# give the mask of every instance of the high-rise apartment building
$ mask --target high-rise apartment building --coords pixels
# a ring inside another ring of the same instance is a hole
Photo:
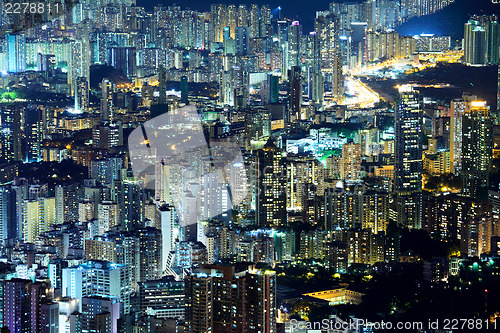
[[[332,93],[334,97],[339,98],[343,96],[344,90],[343,68],[343,64],[342,59],[340,54],[336,54],[334,57],[332,69],[333,80],[332,85]]]
[[[185,315],[185,298],[184,281],[177,281],[171,276],[166,276],[161,279],[139,282],[139,309],[145,313],[153,313],[159,318],[174,318],[183,320]]]
[[[301,63],[300,58],[301,42],[302,34],[302,27],[298,21],[293,21],[289,28],[288,43],[289,48],[288,52],[289,56],[289,66],[292,67],[296,66],[300,66]]]
[[[9,329],[9,332],[16,333],[26,333],[30,332],[30,287],[31,281],[20,279],[12,279],[3,282],[3,311],[5,311],[3,315],[3,325]]]
[[[262,149],[257,151],[255,167],[255,186],[256,224],[261,225],[270,225],[277,226],[286,224],[286,170],[284,167],[285,160],[281,149],[279,149],[270,139]]]
[[[13,239],[17,238],[16,207],[16,202],[15,191],[8,185],[0,185],[0,242],[4,242],[8,239]]]
[[[186,332],[200,333],[205,332],[256,332],[271,333],[276,332],[276,277],[275,272],[250,269],[238,272],[233,267],[207,265],[195,270],[185,278],[186,302]]]
[[[117,124],[111,124],[107,125],[101,124],[97,125],[92,128],[92,145],[94,148],[107,149],[114,147],[123,145],[123,128],[120,122]]]
[[[423,115],[421,95],[410,86],[405,86],[400,89],[400,96],[396,105],[395,116],[395,146],[394,187],[397,198],[396,202],[397,220],[399,224],[407,226],[411,228],[420,228],[422,216],[422,175],[423,171],[422,152],[423,128]]]
[[[470,109],[465,112],[462,117],[462,166],[461,170],[462,174],[462,187],[463,195],[475,198],[480,197],[485,197],[487,194],[487,188],[489,185],[489,175],[491,171],[492,163],[492,143],[493,137],[492,133],[493,119],[491,116],[489,108],[484,101],[471,101],[470,105]]]
[[[254,4],[253,4],[251,5],[250,6],[249,17],[250,37],[251,38],[255,38],[259,36],[259,18],[260,14],[259,13],[259,9],[258,5]]]
[[[356,144],[352,142],[346,143],[342,146],[341,173],[342,179],[352,180],[356,180],[361,178],[361,148],[360,144]]]
[[[467,111],[471,109],[471,102],[478,99],[476,96],[463,95],[461,99],[458,99],[451,101],[450,106],[450,162],[454,173],[457,174],[460,172],[462,165],[462,129],[463,125],[462,124],[463,116]]]
[[[20,107],[14,105],[0,106],[0,143],[1,147],[0,152],[0,159],[4,162],[21,161],[22,157],[21,139],[22,135],[21,127],[22,111]]]
[[[227,6],[222,4],[211,4],[211,18],[212,30],[213,36],[211,42],[214,43],[223,43],[224,40],[223,35],[223,30],[227,25]]]
[[[118,297],[104,297],[95,295],[81,298],[82,308],[82,332],[103,332],[118,333],[118,320],[121,316],[121,304]]]
[[[7,55],[6,53],[7,61],[7,72],[18,73],[26,71],[26,36],[23,34],[7,34],[6,39]]]
[[[470,20],[465,24],[464,35],[464,43],[463,47],[464,51],[464,59],[465,63],[472,65],[482,65],[486,63],[487,39],[486,41],[487,33],[485,28],[481,25],[479,21],[474,20]]]
[[[89,89],[88,82],[87,78],[83,77],[77,77],[76,79],[75,96],[75,103],[74,107],[76,112],[85,112],[88,110],[89,106]]]
[[[115,85],[108,79],[104,78],[101,83],[100,87],[101,87],[102,94],[100,110],[101,114],[101,119],[105,121],[111,120],[113,116],[113,94],[115,89]]]
[[[54,333],[57,323],[54,317],[48,319],[47,315],[54,314],[54,310],[58,307],[48,299],[47,294],[49,286],[43,282],[34,282],[27,280],[17,278],[13,278],[9,280],[2,281],[2,303],[3,321],[2,325],[7,328],[9,332],[22,333],[35,332]]]
[[[290,70],[288,75],[289,85],[288,100],[289,104],[288,121],[292,122],[300,120],[302,115],[301,113],[302,99],[302,86],[301,67],[297,66],[293,66]]]
[[[49,227],[56,222],[56,212],[55,197],[40,197],[42,198],[24,200],[23,202],[19,202],[18,205],[22,205],[22,223],[23,241],[30,243],[34,243],[38,235],[49,230]]]
[[[62,269],[62,292],[63,296],[80,299],[91,296],[98,295],[110,297],[118,297],[123,306],[123,314],[130,314],[130,308],[131,284],[129,267],[125,265],[111,263],[106,261],[88,261],[86,263]],[[82,310],[82,303],[79,303],[80,312]]]
[[[140,276],[140,281],[154,280],[162,276],[162,235],[160,230],[152,227],[148,227],[136,231],[135,233],[139,240],[139,245],[140,249],[139,253],[139,257],[141,269]]]

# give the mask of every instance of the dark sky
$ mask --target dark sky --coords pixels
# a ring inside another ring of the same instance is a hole
[[[468,14],[485,13],[491,14],[495,13],[500,14],[500,5],[493,5],[490,0],[456,0],[456,2],[441,12],[436,14],[421,18],[412,20],[397,30],[402,34],[406,34],[411,35],[423,33],[433,33],[439,35],[451,35],[455,38],[462,38],[463,34],[463,25],[468,18]],[[282,9],[282,17],[287,17],[293,19],[298,19],[304,27],[304,32],[312,30],[316,11],[321,10],[327,10],[331,1],[327,0],[215,0],[184,0],[180,1],[166,0],[137,0],[137,4],[151,10],[156,4],[161,3],[165,5],[177,4],[184,8],[189,8],[204,11],[210,10],[210,3],[243,4],[251,4],[255,3],[261,5],[266,4],[270,5],[271,9],[275,9],[280,5]]]

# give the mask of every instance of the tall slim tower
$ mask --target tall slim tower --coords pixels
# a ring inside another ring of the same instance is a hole
[[[299,66],[293,66],[290,70],[288,75],[289,79],[289,97],[288,95],[289,103],[289,113],[288,120],[289,122],[296,121],[301,119],[302,90],[302,86],[301,69]]]
[[[254,4],[253,3],[250,7],[249,16],[250,38],[255,38],[259,36],[259,9],[258,5]]]
[[[238,7],[238,11],[237,26],[240,27],[246,27],[250,26],[248,24],[249,17],[248,16],[248,9],[246,5],[242,4],[241,3]]]
[[[42,157],[42,153],[41,148],[43,136],[43,116],[41,108],[30,107],[24,108],[24,130],[25,134],[24,147],[25,156],[24,160],[28,162],[38,162]]]
[[[112,101],[113,87],[113,83],[106,78],[104,78],[101,84],[102,95],[101,104],[101,118],[103,121],[107,121],[111,120],[112,116],[112,109],[113,105]]]
[[[498,73],[497,80],[497,110],[495,119],[495,123],[496,125],[500,125],[500,60],[499,58],[498,64],[498,68],[497,75]]]
[[[499,59],[500,39],[500,23],[497,19],[493,19],[488,22],[487,31],[487,64],[498,64]]]
[[[7,71],[15,73],[24,72],[26,69],[26,39],[24,34],[6,34],[7,67]]]
[[[20,106],[10,105],[0,107],[0,143],[2,147],[0,151],[0,161],[6,162],[19,161],[22,159],[21,139],[21,110]]]
[[[15,191],[11,189],[9,185],[0,185],[0,245],[4,241],[8,239],[15,239],[17,235],[15,220],[16,220],[16,210]]]
[[[260,14],[260,37],[264,38],[268,37],[270,32],[271,32],[271,11],[269,5],[264,5],[261,7]]]
[[[361,178],[361,145],[350,142],[342,145],[341,173],[342,179],[356,180]]]
[[[289,46],[289,63],[290,67],[296,66],[300,66],[300,40],[302,32],[302,27],[298,21],[293,21],[291,26],[289,28],[289,34],[288,38]]]
[[[182,75],[180,84],[181,92],[181,102],[185,104],[187,104],[189,103],[188,98],[188,80],[187,76],[183,76]]]
[[[470,20],[465,24],[464,33],[464,58],[466,63],[472,65],[480,65],[486,63],[487,44],[486,35],[486,31],[479,21],[474,20]]]
[[[232,4],[227,6],[227,22],[226,26],[229,27],[230,31],[230,38],[235,39],[235,32],[237,25],[238,19],[238,15],[237,17],[238,12],[236,7],[237,6]]]
[[[135,235],[139,238],[140,250],[139,259],[140,257],[140,281],[153,280],[162,277],[162,235],[160,230],[152,227],[148,227],[136,231]]]
[[[223,30],[227,25],[227,9],[226,5],[220,4],[211,4],[211,12],[212,32],[213,34],[211,42],[219,43],[223,43]]]
[[[333,80],[333,87],[332,85],[333,92],[333,96],[338,98],[342,96],[343,94],[344,81],[343,78],[342,57],[339,52],[338,54],[336,54],[334,58],[332,70]]]
[[[492,128],[493,120],[490,114],[490,110],[485,101],[471,101],[471,108],[464,113],[462,120],[462,187],[463,195],[475,198],[484,197],[487,193],[487,188],[489,184],[489,175],[492,165],[492,140],[493,142]]]
[[[2,311],[4,311],[3,318],[3,325],[8,328],[9,332],[16,333],[30,332],[30,292],[29,294],[31,281],[30,280],[26,280],[14,278],[3,282],[3,307]]]
[[[88,82],[87,78],[83,77],[79,77],[76,79],[75,98],[75,105],[74,107],[76,111],[81,112],[86,112],[89,106],[89,89]]]
[[[423,112],[420,94],[410,86],[405,86],[400,89],[400,96],[395,109],[395,165],[394,169],[395,177],[396,208],[398,224],[412,228],[421,228],[422,216],[422,174],[423,170],[422,153],[423,123]]]
[[[284,173],[286,169],[283,166],[283,153],[270,139],[263,148],[257,151],[255,171],[256,207],[256,224],[263,226],[267,225],[278,226],[286,224],[286,190],[286,177]]]
[[[471,96],[464,94],[461,99],[458,99],[451,101],[450,106],[451,106],[450,123],[450,162],[452,166],[454,174],[458,174],[460,172],[462,165],[461,161],[462,153],[462,121],[464,113],[471,108],[471,102],[477,100],[477,96]]]
[[[186,328],[188,332],[198,333],[211,332],[232,332],[247,333],[254,332],[271,333],[276,332],[276,277],[275,272],[250,269],[236,273],[234,266],[226,266],[204,265],[203,267],[194,269],[192,273],[185,277],[186,321]]]

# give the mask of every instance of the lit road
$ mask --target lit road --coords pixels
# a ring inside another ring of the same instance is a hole
[[[347,77],[346,80],[347,90],[347,94],[353,97],[346,97],[344,101],[340,104],[345,105],[351,108],[369,108],[374,107],[376,103],[380,101],[379,95],[369,87],[358,79],[351,77]]]

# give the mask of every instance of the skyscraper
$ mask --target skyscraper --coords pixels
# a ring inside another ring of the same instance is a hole
[[[450,106],[451,106],[450,121],[450,161],[454,173],[458,174],[461,169],[462,165],[461,159],[462,157],[462,124],[463,116],[467,110],[470,110],[472,101],[477,100],[477,96],[471,96],[464,94],[461,99],[458,99],[451,101]]]
[[[64,268],[62,272],[62,295],[80,299],[97,294],[110,297],[118,297],[123,306],[123,313],[127,315],[130,311],[131,284],[129,267],[125,265],[116,264],[104,261],[89,261],[86,263],[71,267]],[[82,303],[79,303],[80,311],[82,311]]]
[[[349,143],[342,144],[341,174],[342,179],[356,180],[361,178],[361,147],[359,144],[355,144],[353,142]]]
[[[342,58],[339,52],[334,57],[332,71],[333,79],[332,92],[333,96],[338,98],[342,96],[344,91],[344,79],[343,81]]]
[[[32,107],[28,107],[24,109],[24,123],[25,143],[24,147],[25,155],[25,161],[30,162],[39,162],[42,158],[42,153],[41,146],[43,138],[43,111],[39,108]]]
[[[114,84],[106,78],[104,78],[101,83],[102,96],[100,109],[101,113],[101,119],[105,121],[111,120],[113,115],[113,100]]]
[[[271,74],[267,74],[266,87],[267,88],[266,95],[266,104],[271,104],[278,103],[279,91],[279,76]]]
[[[316,107],[320,108],[323,106],[324,98],[324,79],[323,75],[319,72],[315,72],[317,73],[312,73],[308,76],[311,78],[309,80],[309,89],[310,99],[312,103],[309,103]]]
[[[108,64],[113,67],[122,72],[125,76],[131,77],[135,75],[136,69],[136,51],[135,47],[109,47],[108,50]]]
[[[485,28],[481,25],[479,21],[474,20],[470,20],[465,24],[464,35],[464,58],[466,63],[472,65],[481,65],[486,63],[486,53],[487,49],[486,32]]]
[[[488,21],[487,34],[487,64],[499,64],[499,60],[500,52],[499,53],[500,45],[500,22],[496,19]]]
[[[83,77],[79,77],[76,79],[75,100],[75,111],[80,112],[86,112],[89,106],[89,90],[87,78]]]
[[[238,21],[237,26],[240,27],[247,27],[249,26],[248,22],[249,20],[248,13],[248,9],[246,5],[242,4],[241,3],[238,7]]]
[[[257,193],[255,198],[256,210],[256,224],[263,226],[268,225],[278,226],[286,224],[286,175],[283,173],[287,171],[283,166],[284,160],[283,153],[270,139],[262,149],[257,151],[255,170],[255,185]]]
[[[1,146],[0,153],[0,159],[4,162],[20,161],[22,157],[21,142],[21,110],[20,106],[11,105],[0,107],[0,125],[1,129],[0,134],[0,142]]]
[[[84,297],[81,299],[82,305],[82,332],[109,332],[113,333],[118,332],[118,320],[120,317],[120,307],[121,305],[117,297],[104,297],[95,295],[95,296]]]
[[[334,57],[337,52],[339,33],[338,24],[339,26],[338,17],[331,13],[327,15],[318,15],[315,21],[315,30],[319,38],[321,61],[322,66],[332,66]]]
[[[254,332],[271,333],[276,332],[276,277],[275,272],[250,269],[239,272],[235,272],[235,267],[225,266],[206,265],[201,268],[194,269],[192,274],[185,277],[186,303],[186,328],[188,332],[198,333],[211,332],[237,332],[241,333]]]
[[[227,27],[229,27],[229,32],[230,38],[235,39],[235,31],[237,26],[238,20],[237,14],[238,14],[236,5],[232,4],[227,6]]]
[[[15,279],[8,280],[3,282],[3,307],[2,311],[5,311],[3,316],[4,320],[3,325],[8,328],[11,333],[26,333],[30,332],[30,288],[31,280]]]
[[[91,53],[88,38],[88,32],[84,32],[84,35],[82,39],[78,39],[71,43],[70,58],[68,64],[68,82],[71,86],[73,94],[75,91],[76,77],[84,77],[90,80],[90,55]],[[83,29],[83,30],[87,31],[87,29]]]
[[[123,145],[123,128],[121,123],[113,125],[107,125],[100,123],[102,124],[97,125],[92,128],[92,147],[96,148],[107,149],[114,147]]]
[[[40,309],[40,333],[59,333],[59,303],[55,302],[48,302],[48,301],[41,304]]]
[[[249,51],[249,28],[247,27],[237,27],[236,30],[235,43],[236,41],[236,54],[239,55],[247,55]]]
[[[423,127],[423,113],[420,94],[410,86],[404,86],[399,89],[400,96],[396,106],[395,115],[395,176],[394,185],[397,198],[396,202],[397,220],[399,224],[407,226],[411,228],[420,228],[422,215],[422,174],[423,170],[422,153]]]
[[[249,16],[250,38],[255,38],[259,36],[259,9],[258,5],[254,4],[253,3],[250,7]]]
[[[161,256],[162,264],[161,271],[164,272],[172,266],[173,257],[174,255],[175,243],[178,239],[179,233],[179,228],[178,224],[176,220],[174,207],[169,205],[164,205],[158,208],[159,219],[160,219],[159,227],[161,231],[162,239],[162,246],[161,244],[162,252]]]
[[[139,252],[141,269],[140,276],[140,281],[153,280],[162,277],[162,235],[160,230],[151,227],[147,227],[136,231],[135,234],[139,239],[140,253]]]
[[[492,131],[492,126],[493,120],[490,114],[489,108],[484,101],[471,101],[471,108],[464,113],[462,120],[462,187],[463,195],[475,198],[481,197],[485,198],[487,188],[489,185],[489,175],[492,165],[492,142],[493,138]]]
[[[166,276],[161,279],[157,280],[144,281],[139,283],[139,290],[140,310],[144,312],[153,310],[158,318],[169,318],[184,319],[185,307],[185,300],[184,281],[177,281],[171,276]]]
[[[166,82],[167,80],[166,75],[166,71],[165,67],[161,66],[158,73],[159,93],[158,103],[161,104],[166,104]]]
[[[260,37],[264,38],[268,37],[271,32],[271,11],[269,5],[264,5],[261,7],[260,14]]]
[[[15,191],[11,189],[10,185],[0,185],[0,243],[8,239],[13,239],[17,238],[16,208]]]
[[[302,27],[298,21],[293,21],[289,29],[288,41],[289,51],[289,66],[291,67],[300,65],[300,48],[301,48],[300,44],[302,32]]]
[[[496,125],[500,125],[500,54],[499,56],[497,74],[497,110],[495,122]]]
[[[188,98],[188,79],[186,76],[182,76],[181,79],[180,85],[181,93],[181,102],[185,104],[187,104],[189,103]]]
[[[36,199],[29,199],[19,203],[18,204],[22,205],[22,223],[23,239],[25,242],[34,243],[37,237],[40,233],[48,231],[50,225],[54,224],[56,220],[55,205],[55,197],[41,197]]]
[[[213,36],[211,40],[212,43],[221,43],[224,41],[223,36],[223,30],[227,25],[227,9],[226,5],[220,4],[211,4],[211,16],[212,30]]]
[[[6,34],[7,59],[7,72],[17,73],[26,71],[26,38],[24,34]]]
[[[290,70],[288,75],[289,83],[289,90],[288,95],[289,103],[288,122],[292,122],[297,121],[301,119],[302,92],[302,85],[301,68],[298,66],[293,66]]]

